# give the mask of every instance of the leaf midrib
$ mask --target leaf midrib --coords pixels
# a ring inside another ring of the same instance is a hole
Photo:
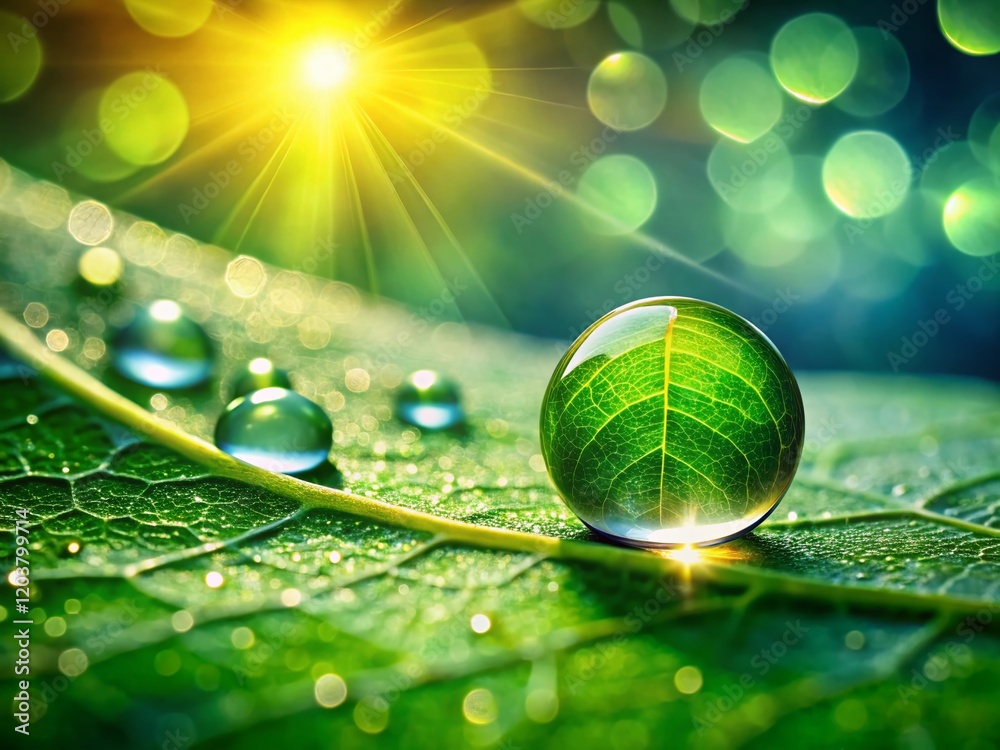
[[[662,529],[665,522],[664,517],[665,504],[664,497],[666,490],[666,471],[668,428],[669,404],[670,370],[672,343],[674,325],[678,317],[678,312],[676,308],[667,306],[668,318],[663,339],[664,348],[663,359],[664,364],[663,381],[663,428],[662,433],[661,456],[659,510],[660,525]]]
[[[161,444],[202,465],[218,476],[260,487],[293,500],[305,508],[321,508],[347,513],[387,524],[440,535],[448,541],[478,547],[542,554],[549,558],[591,563],[655,575],[682,575],[694,581],[751,587],[756,591],[879,606],[891,605],[910,610],[973,611],[983,605],[981,599],[843,585],[739,564],[725,564],[705,560],[694,566],[685,566],[664,554],[471,524],[399,506],[319,485],[240,462],[206,441],[182,430],[140,407],[42,344],[28,327],[0,309],[0,340],[10,353],[69,394],[144,437]],[[947,524],[947,515],[936,519]]]

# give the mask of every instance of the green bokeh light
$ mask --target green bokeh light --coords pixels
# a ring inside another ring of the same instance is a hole
[[[95,182],[113,182],[129,176],[138,170],[139,166],[126,161],[112,151],[107,142],[108,133],[100,127],[98,112],[103,91],[96,89],[83,94],[69,107],[59,134],[62,164]]]
[[[847,113],[860,117],[873,117],[884,113],[896,106],[904,97],[909,87],[911,75],[908,57],[904,48],[896,37],[872,26],[853,29],[859,52],[859,63],[856,76],[842,95],[836,98],[835,105]]]
[[[589,20],[597,11],[600,5],[599,0],[578,0],[574,2],[566,2],[566,0],[518,0],[518,6],[526,17],[538,25],[552,29],[563,29],[577,26]]]
[[[970,119],[968,130],[968,142],[974,156],[984,165],[997,166],[991,145],[993,136],[1000,124],[1000,94],[993,94],[980,103]]]
[[[794,176],[793,162],[785,142],[774,134],[770,134],[750,144],[742,144],[729,139],[721,139],[711,151],[707,164],[707,171],[710,183],[723,200],[734,210],[753,213],[766,211],[774,207],[784,199],[790,190]]]
[[[750,56],[737,56],[728,59],[715,66],[706,76],[701,85],[699,101],[701,112],[704,118],[713,129],[728,137],[743,143],[753,141],[765,134],[775,125],[782,113],[782,94],[766,67]]]
[[[983,164],[977,159],[969,142],[963,140],[959,140],[938,151],[926,164],[920,176],[920,186],[927,196],[938,202],[937,211],[939,212],[943,205],[955,190],[966,182],[986,174]]]
[[[665,154],[651,164],[657,178],[657,192],[659,209],[654,226],[650,228],[650,233],[687,258],[698,261],[703,261],[716,255],[725,248],[721,222],[716,219],[722,207],[715,192],[708,183],[705,173],[703,161],[676,154]]]
[[[820,157],[807,155],[793,157],[794,179],[792,187],[784,199],[766,213],[775,234],[787,239],[811,241],[828,234],[837,219],[837,214],[827,199],[822,186],[822,173],[823,161]]]
[[[649,219],[656,205],[657,195],[656,183],[652,173],[642,161],[630,155],[613,155],[600,158],[590,165],[581,177],[578,185],[577,192],[584,224],[592,231],[599,234],[612,235],[626,234],[637,229]]]
[[[938,249],[947,243],[940,220],[942,207],[935,196],[923,189],[912,189],[901,207],[881,223],[883,245],[906,263],[919,268],[931,265],[936,259]]]
[[[858,47],[851,29],[841,20],[831,15],[820,13],[811,13],[799,17],[785,24],[774,37],[771,48],[771,65],[778,80],[784,88],[799,99],[816,104],[830,101],[846,89],[853,79],[858,69],[859,57]]]
[[[804,253],[811,252],[817,241],[835,236],[832,231],[837,215],[824,194],[821,181],[822,159],[816,156],[794,156],[792,160],[794,174],[791,188],[779,202],[765,212],[751,213],[726,212],[724,219],[726,241],[729,247],[749,265],[762,268],[774,268],[792,263]]]
[[[680,16],[692,22],[707,25],[730,23],[735,15],[747,4],[747,0],[670,0],[670,4]]]
[[[859,218],[875,218],[887,215],[899,207],[909,190],[911,179],[911,164],[902,147],[888,135],[875,131],[859,131],[842,136],[827,153],[823,169],[823,184],[829,198],[844,214]]]
[[[107,145],[121,158],[135,165],[152,165],[165,161],[177,150],[188,132],[189,116],[187,105],[181,92],[167,78],[148,72],[136,72],[120,77],[106,89],[100,101],[99,112],[101,119],[111,124],[107,133]]]
[[[729,249],[748,265],[763,268],[770,268],[785,265],[805,253],[807,242],[780,236],[776,233],[767,213],[745,213],[729,210],[724,215],[724,235]]]
[[[974,256],[986,256],[997,252],[1000,247],[1000,190],[993,178],[981,178],[967,183],[954,192],[945,205],[943,215],[943,225],[948,238],[954,247],[963,253]]]
[[[822,295],[830,289],[839,277],[842,267],[842,251],[837,241],[832,237],[825,237],[806,245],[790,260],[780,265],[762,266],[747,264],[746,271],[749,279],[767,289],[790,290],[803,300],[813,299]]]
[[[676,46],[688,38],[694,28],[693,22],[676,14],[666,4],[654,4],[637,0],[630,2],[610,2],[607,6],[608,17],[617,34],[629,45],[640,50],[651,50],[666,49]]]
[[[179,37],[189,35],[201,27],[208,19],[212,12],[214,5],[213,0],[125,0],[125,5],[129,13],[138,24],[148,32],[158,36],[171,37]]]
[[[0,12],[0,102],[12,101],[26,92],[34,82],[42,66],[42,48],[37,35],[37,30],[24,18],[5,12]]]
[[[951,44],[963,52],[973,55],[991,55],[1000,51],[1000,4],[994,0],[938,0],[938,19],[942,32]]]
[[[667,96],[667,82],[662,70],[651,59],[637,52],[619,52],[609,56],[598,65],[590,76],[587,93],[590,109],[599,120],[616,129],[629,131],[643,128],[655,121],[665,107]]]

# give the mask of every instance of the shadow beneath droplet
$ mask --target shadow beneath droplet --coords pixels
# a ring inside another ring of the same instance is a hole
[[[326,461],[317,467],[308,471],[293,475],[297,478],[312,483],[339,490],[343,489],[343,474],[333,462]]]
[[[147,409],[151,409],[150,400],[154,395],[159,394],[188,398],[195,401],[213,396],[214,379],[210,378],[202,383],[188,387],[180,388],[154,387],[139,383],[122,375],[112,367],[108,367],[99,377],[105,385]]]

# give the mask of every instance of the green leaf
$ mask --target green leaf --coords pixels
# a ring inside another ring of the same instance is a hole
[[[718,543],[747,532],[767,516],[788,488],[801,453],[804,429],[802,402],[794,377],[776,349],[745,320],[715,305],[683,298],[658,298],[621,307],[595,323],[576,341],[557,366],[542,406],[542,448],[554,482],[564,500],[591,528],[629,543],[647,544]]]
[[[46,377],[4,381],[0,396],[0,554],[14,567],[16,509],[27,508],[31,569],[33,744],[116,747],[270,747],[276,743],[344,747],[658,747],[663,741],[694,748],[937,745],[972,747],[1000,734],[1000,641],[991,625],[1000,612],[1000,530],[997,525],[1000,391],[973,381],[828,375],[800,379],[809,418],[801,467],[777,514],[750,535],[688,566],[662,555],[600,544],[559,500],[545,476],[537,441],[537,407],[559,352],[552,344],[435,319],[416,331],[411,313],[301,274],[267,268],[268,282],[255,298],[235,297],[223,283],[229,255],[206,246],[179,259],[129,250],[121,300],[71,285],[80,248],[62,230],[42,231],[9,214],[0,214],[3,287],[0,339]],[[258,354],[289,370],[296,389],[326,407],[334,421],[339,490],[238,465],[208,443],[228,376]],[[217,380],[206,390],[158,394],[113,380],[100,348],[126,305],[159,297],[178,299],[203,321],[221,351]],[[464,387],[468,434],[425,434],[392,418],[392,388],[405,372],[424,366],[451,375]],[[14,695],[13,588],[2,600],[4,694]],[[16,321],[30,304],[44,305],[49,317],[37,333]],[[40,340],[52,330],[66,333],[66,350],[56,355]],[[125,234],[132,219],[118,214],[116,233]],[[95,378],[128,392],[134,404]],[[329,343],[311,349],[325,329]]]

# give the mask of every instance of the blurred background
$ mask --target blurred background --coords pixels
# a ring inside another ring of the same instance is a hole
[[[1000,303],[1000,64],[1000,4],[993,0],[818,1],[741,0],[523,0],[512,2],[197,0],[5,0],[0,16],[0,155],[9,165],[49,182],[24,195],[0,195],[40,226],[64,218],[74,195],[86,195],[182,234],[298,271],[330,276],[405,303],[426,323],[465,319],[546,337],[571,340],[603,313],[634,299],[657,295],[693,296],[722,304],[752,320],[773,339],[794,368],[953,373],[998,378]],[[135,248],[156,239],[146,235],[115,249],[136,262],[155,262]]]

